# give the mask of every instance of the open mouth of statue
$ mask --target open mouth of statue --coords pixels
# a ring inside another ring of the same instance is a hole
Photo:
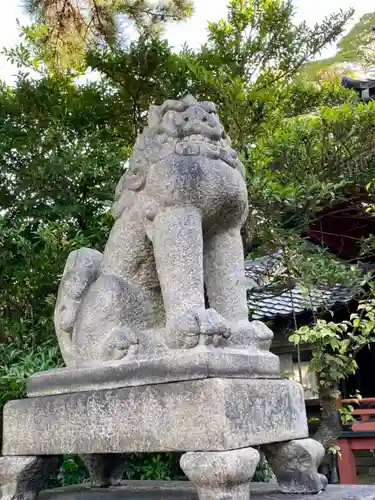
[[[204,156],[214,160],[222,160],[233,168],[236,168],[238,161],[236,152],[227,146],[225,146],[221,140],[214,140],[201,135],[190,135],[175,143],[175,154],[181,156]]]

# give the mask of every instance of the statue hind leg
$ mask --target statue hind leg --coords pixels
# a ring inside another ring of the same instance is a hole
[[[64,360],[67,366],[75,366],[76,362],[76,350],[72,337],[83,297],[88,288],[97,278],[99,274],[102,258],[102,254],[97,250],[86,248],[81,248],[70,253],[67,259],[59,288],[54,314],[54,322],[60,349]]]
[[[75,339],[76,355],[80,363],[88,364],[99,361],[111,361],[121,359],[132,352],[136,351],[138,340],[134,331],[130,326],[132,315],[136,313],[132,299],[133,294],[126,282],[112,274],[101,274],[88,290],[82,302],[75,329]]]
[[[100,360],[104,361],[120,359],[128,353],[130,348],[138,343],[133,332],[127,325],[131,311],[129,288],[125,282],[112,274],[101,274],[102,254],[94,249],[82,248],[71,253],[68,257],[59,289],[54,318],[57,335],[62,355],[67,366],[74,366]]]

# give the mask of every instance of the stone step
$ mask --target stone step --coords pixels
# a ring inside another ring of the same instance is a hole
[[[193,485],[189,482],[139,481],[125,481],[121,487],[106,489],[98,489],[82,486],[73,486],[45,491],[40,494],[39,500],[197,500],[197,496]],[[375,500],[375,486],[351,485],[332,485],[324,492],[317,495],[311,495],[285,494],[278,492],[277,485],[273,484],[251,483],[251,500]]]

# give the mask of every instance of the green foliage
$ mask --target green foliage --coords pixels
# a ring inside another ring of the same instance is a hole
[[[310,29],[306,23],[296,25],[293,18],[294,12],[291,0],[262,0],[258,2],[237,0],[233,0],[229,3],[227,20],[222,20],[216,23],[209,23],[208,41],[198,53],[188,51],[186,59],[188,67],[192,74],[191,90],[199,97],[212,99],[218,104],[225,127],[237,148],[247,153],[249,139],[258,133],[263,124],[271,118],[276,109],[283,106],[289,95],[285,87],[293,78],[303,63],[340,35],[353,11],[337,13]]]
[[[210,23],[208,42],[203,51],[203,57],[210,67],[213,63],[222,69],[222,75],[228,74],[235,77],[244,78],[249,82],[259,78],[263,85],[276,77],[279,80],[293,74],[301,64],[317,53],[333,39],[340,35],[346,22],[354,11],[342,12],[333,15],[311,28],[305,22],[295,25],[293,21],[294,8],[290,0],[262,0],[258,2],[237,0],[230,0],[228,8],[228,16],[227,21],[222,20],[216,23]]]
[[[57,473],[50,476],[46,484],[46,489],[53,488],[61,487],[78,484],[81,484],[88,481],[88,473],[82,461],[76,456],[67,456],[62,459],[60,467]]]
[[[353,413],[354,408],[352,405],[348,405],[339,409],[340,418],[343,425],[354,423],[356,421],[354,417],[352,411]]]
[[[121,175],[123,162],[128,158],[133,140],[132,125],[120,101],[100,84],[78,87],[68,79],[45,78],[37,81],[20,77],[14,90],[3,86],[0,90],[1,111],[0,140],[0,284],[2,291],[0,298],[0,336],[21,346],[34,346],[54,336],[51,320],[58,281],[68,254],[72,249],[83,246],[102,247],[109,229],[111,218],[108,212],[116,183]]]
[[[57,69],[74,69],[81,73],[85,68],[84,60],[87,49],[94,46],[106,44],[113,49],[122,45],[126,42],[126,37],[133,23],[141,33],[158,34],[167,21],[180,21],[192,14],[192,2],[188,0],[173,0],[161,1],[156,4],[148,0],[90,0],[79,2],[68,0],[62,2],[58,0],[25,0],[25,9],[35,19],[35,24],[25,29],[24,33],[36,48],[39,55],[50,67]]]
[[[321,107],[318,113],[283,120],[279,127],[267,130],[260,136],[249,157],[248,176],[249,196],[252,202],[250,222],[253,239],[257,244],[256,253],[267,254],[283,248],[282,266],[274,279],[279,290],[291,289],[298,284],[305,290],[307,308],[310,301],[308,292],[318,286],[331,286],[337,283],[343,283],[359,291],[363,280],[356,265],[345,266],[324,249],[318,250],[300,237],[312,223],[318,220],[320,211],[329,204],[344,199],[360,186],[365,186],[374,176],[374,103],[367,106],[350,101],[339,106]],[[313,327],[304,326],[289,338],[295,345],[308,344],[312,346],[312,359],[310,369],[318,374],[322,389],[332,389],[349,374],[355,373],[357,366],[354,356],[358,350],[374,340],[371,334],[371,303],[365,302],[366,314],[360,320],[352,317],[352,324],[337,324],[319,318]],[[370,184],[367,195],[371,201],[373,195]]]
[[[274,477],[274,475],[267,461],[263,459],[261,459],[260,463],[259,463],[252,479],[252,482],[258,482],[267,483],[271,481]]]
[[[308,369],[319,374],[319,383],[321,387],[330,389],[334,387],[348,375],[355,373],[358,367],[355,356],[359,351],[375,341],[375,285],[370,281],[371,295],[359,301],[357,312],[351,314],[349,320],[337,323],[320,319],[312,326],[304,326],[300,328],[289,337],[295,345],[308,344],[312,346],[312,359]]]
[[[299,329],[289,337],[290,341],[297,345],[304,343],[312,346],[313,356],[309,366],[310,370],[319,374],[320,384],[323,385],[329,384],[332,388],[332,382],[338,382],[345,378],[347,374],[354,374],[357,368],[357,364],[352,353],[352,349],[357,347],[356,337],[352,333],[348,332],[348,325],[335,323],[319,319],[314,327],[304,326]]]
[[[162,480],[166,481],[173,480],[187,480],[179,465],[180,453],[152,453],[150,454],[129,454],[128,459],[128,463],[124,468],[123,480]],[[61,465],[57,474],[49,478],[48,487],[52,488],[54,487],[65,486],[87,482],[89,479],[87,471],[79,457],[75,456],[66,456],[62,461]]]
[[[78,458],[72,457],[66,457],[63,461],[58,474],[57,478],[62,486],[65,486],[84,483],[83,482],[89,478],[87,472],[82,462]]]
[[[329,70],[333,71],[332,76],[338,80],[340,72],[351,73],[355,76],[356,71],[361,70],[365,70],[372,66],[374,58],[374,45],[375,41],[372,32],[372,27],[375,23],[375,12],[364,14],[360,19],[346,35],[341,38],[337,45],[337,51],[335,55],[329,58],[311,61],[304,65],[301,71],[302,77],[318,80],[328,74]],[[354,64],[357,68],[352,68]]]
[[[62,360],[58,349],[56,346],[47,343],[36,347],[31,351],[14,344],[0,344],[0,357],[1,361],[0,368],[0,413],[5,404],[11,400],[24,398],[26,396],[25,387],[26,379],[34,373],[62,366]]]
[[[124,470],[123,480],[141,480],[184,481],[188,480],[179,465],[181,453],[152,453],[148,454],[129,454],[128,459],[128,463]],[[59,470],[57,474],[49,478],[47,486],[51,488],[83,483],[89,480],[87,472],[80,458],[75,456],[66,456],[63,460]],[[257,468],[253,478],[254,482],[270,482],[272,475],[271,470],[267,462],[263,460]]]
[[[150,454],[130,454],[128,464],[124,473],[124,478],[134,480],[186,480],[186,477],[180,468],[179,461],[181,454],[177,453],[154,453]]]
[[[320,213],[326,206],[347,199],[360,185],[364,186],[375,176],[375,165],[373,157],[375,105],[356,104],[350,96],[349,102],[336,106],[322,106],[318,112],[292,118],[284,118],[277,126],[271,121],[259,135],[245,162],[248,174],[248,188],[251,207],[249,222],[249,231],[252,236],[253,255],[264,255],[283,249],[283,266],[275,279],[282,280],[288,289],[298,284],[308,291],[315,286],[331,286],[337,283],[350,284],[354,289],[361,279],[358,267],[344,265],[324,249],[318,249],[301,237],[320,217]]]

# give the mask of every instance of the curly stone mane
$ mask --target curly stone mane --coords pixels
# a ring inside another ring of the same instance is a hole
[[[240,172],[245,179],[245,173],[243,165],[239,160],[236,153],[231,147],[231,139],[226,133],[218,117],[215,104],[208,101],[198,102],[193,96],[188,96],[181,100],[168,100],[159,106],[154,105],[149,108],[148,123],[136,140],[132,154],[129,159],[127,170],[120,179],[116,189],[113,210],[115,218],[120,217],[124,210],[132,204],[132,196],[129,191],[140,191],[144,188],[150,166],[172,153],[179,141],[186,143],[186,147],[191,146],[191,142],[198,141],[204,141],[207,145],[206,150],[202,151],[202,155],[215,159],[219,156]],[[199,114],[196,121],[186,126],[184,113],[194,107],[200,109],[205,113],[209,113],[213,118],[217,126],[214,130],[205,123],[205,117],[199,118]]]

